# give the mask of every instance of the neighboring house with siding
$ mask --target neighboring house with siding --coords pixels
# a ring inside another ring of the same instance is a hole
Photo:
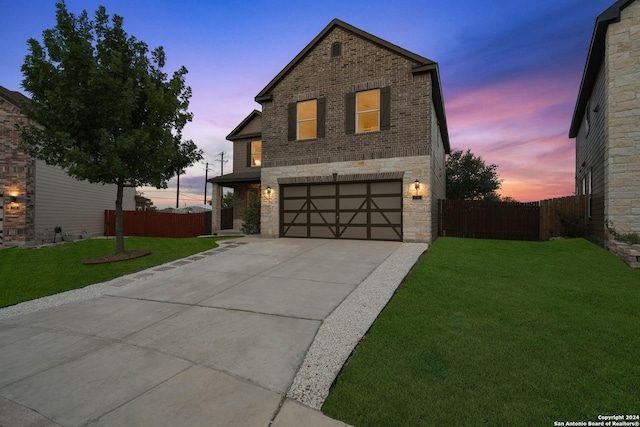
[[[55,227],[61,227],[63,235],[80,236],[84,231],[95,236],[104,234],[104,211],[115,207],[116,185],[92,184],[72,178],[59,167],[51,166],[29,157],[18,148],[20,134],[15,128],[15,124],[29,119],[21,113],[20,104],[26,98],[20,93],[0,86],[0,199],[2,203],[0,210],[0,237],[3,245],[32,245],[53,240]],[[123,203],[123,210],[135,210],[135,189],[129,187],[125,192]]]
[[[588,215],[590,237],[601,244],[606,244],[608,237],[605,223],[610,222],[621,233],[640,232],[640,1],[630,0],[619,0],[597,17],[570,129],[569,136],[576,139],[576,193],[589,195]]]
[[[450,149],[440,78],[437,63],[335,19],[294,58],[255,98],[262,106],[262,112],[254,111],[227,137],[234,142],[234,173],[208,180],[214,184],[213,232],[220,229],[220,196],[223,186],[239,188],[234,207],[245,206],[252,190],[261,196],[261,233],[263,237],[344,238],[431,242],[437,237],[438,219],[438,199],[445,199],[445,156]]]

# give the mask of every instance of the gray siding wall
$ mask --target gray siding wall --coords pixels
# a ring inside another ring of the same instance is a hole
[[[605,236],[605,158],[607,103],[606,92],[606,68],[602,64],[593,91],[586,110],[589,124],[589,133],[587,130],[584,116],[576,140],[576,194],[583,194],[583,183],[588,181],[589,171],[591,175],[591,187],[589,233],[593,241],[603,245]]]
[[[58,226],[62,227],[62,232],[78,237],[84,230],[95,236],[104,235],[104,211],[115,209],[115,201],[117,193],[117,187],[113,185],[92,184],[86,181],[79,181],[66,174],[62,169],[37,161],[35,169],[35,223],[36,243],[41,243],[45,229],[53,238],[53,229]],[[135,210],[135,188],[125,188],[123,199],[123,210]]]
[[[248,144],[252,141],[257,141],[261,140],[262,126],[262,120],[260,116],[256,115],[247,123],[244,126],[238,134],[234,136],[233,147],[233,172],[246,172],[252,170],[259,170],[260,167],[251,167],[249,164],[249,159]]]
[[[239,139],[234,141],[233,164],[233,172],[238,172],[259,171],[261,166],[255,166],[253,167],[249,165],[249,146],[250,142],[255,141],[259,141],[261,137],[256,137],[252,138],[247,138]]]

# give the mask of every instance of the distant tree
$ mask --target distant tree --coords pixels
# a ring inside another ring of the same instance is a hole
[[[43,45],[33,38],[28,40],[29,52],[22,66],[24,89],[31,94],[31,100],[25,103],[24,111],[35,124],[27,123],[20,126],[23,148],[29,155],[65,169],[72,177],[94,183],[115,184],[117,188],[115,207],[116,215],[116,253],[124,253],[122,206],[124,188],[148,185],[163,189],[174,175],[202,158],[202,151],[190,140],[182,141],[182,129],[193,117],[188,111],[191,89],[185,85],[186,68],[182,67],[170,78],[162,71],[166,61],[164,50],[159,47],[150,52],[148,45],[123,31],[123,18],[115,14],[111,19],[102,5],[96,11],[94,20],[89,19],[85,9],[78,17],[67,11],[64,0],[56,3],[56,27],[43,31]]]
[[[223,195],[221,207],[223,209],[233,208],[234,204],[234,193],[230,192],[227,193]]]
[[[490,200],[501,201],[500,197],[497,192],[501,186],[501,182],[496,171],[497,166],[493,164],[487,166],[481,157],[476,157],[469,149],[465,152],[458,150],[452,151],[446,161],[446,195],[448,199],[467,200]]]

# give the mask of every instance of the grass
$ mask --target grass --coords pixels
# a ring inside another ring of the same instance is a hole
[[[84,240],[59,246],[25,249],[12,248],[0,250],[0,276],[2,280],[0,287],[0,307],[3,307],[81,287],[107,280],[217,247],[218,238],[157,238],[133,237],[125,239],[125,250],[147,249],[152,251],[151,255],[127,261],[106,264],[82,265],[83,261],[114,253],[115,249],[115,240],[99,239]]]
[[[632,270],[610,253],[582,239],[547,242],[523,242],[446,238],[439,238],[422,259],[372,327],[336,381],[322,409],[325,414],[356,426],[551,426],[556,421],[597,421],[598,414],[637,414],[640,409],[640,366],[638,359],[640,344],[640,270]]]

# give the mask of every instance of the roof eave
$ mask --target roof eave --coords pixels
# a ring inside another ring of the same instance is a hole
[[[248,116],[243,119],[241,123],[234,128],[226,137],[227,140],[232,141],[236,139],[248,137],[253,137],[253,134],[243,135],[237,135],[254,117],[259,116],[261,117],[261,112],[254,109]]]
[[[412,69],[412,74],[430,73],[432,81],[433,92],[432,93],[432,97],[444,146],[446,155],[451,153],[446,115],[444,106],[443,93],[439,73],[439,69],[437,63],[433,63],[431,64],[417,66]]]
[[[575,138],[577,135],[590,97],[596,82],[599,69],[605,54],[605,46],[607,29],[609,24],[619,22],[621,17],[621,11],[635,0],[619,0],[599,15],[596,19],[588,53],[579,90],[569,131],[569,138]]]

